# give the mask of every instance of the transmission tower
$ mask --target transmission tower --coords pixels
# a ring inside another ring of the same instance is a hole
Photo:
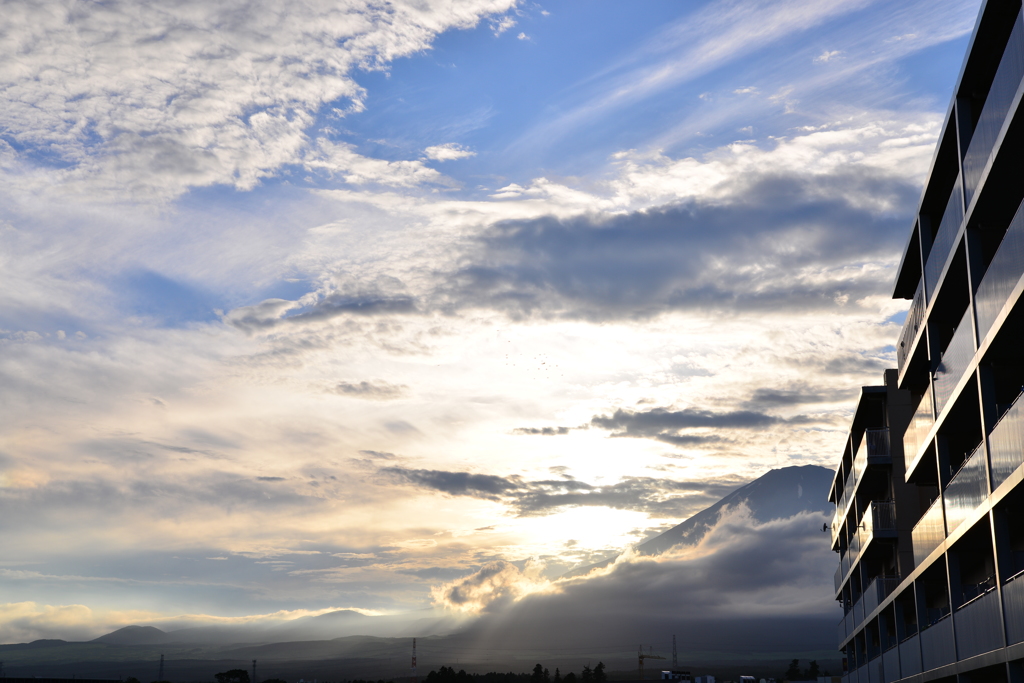
[[[416,640],[414,637],[413,642],[412,650],[411,667],[411,675],[410,677],[411,683],[418,683],[417,666],[416,644]]]
[[[673,671],[678,670],[677,651],[676,637],[677,636],[673,635],[672,640],[672,667]]]
[[[159,670],[157,680],[161,682],[165,680],[164,677],[164,655],[162,654],[160,655]]]

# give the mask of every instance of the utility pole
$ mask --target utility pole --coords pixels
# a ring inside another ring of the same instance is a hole
[[[672,667],[673,671],[678,670],[677,649],[676,637],[677,636],[673,635],[672,640]]]
[[[160,682],[164,681],[164,656],[162,653],[160,656],[159,669],[158,674],[157,681]]]
[[[253,658],[252,663],[252,679],[251,683],[256,683],[256,666],[257,660]]]
[[[410,677],[411,683],[418,683],[417,666],[416,643],[416,638],[413,638],[412,654],[411,663],[411,675]]]

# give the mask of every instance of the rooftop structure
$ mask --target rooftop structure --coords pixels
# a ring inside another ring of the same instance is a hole
[[[1024,683],[1024,399],[1024,300],[1024,116],[1020,104],[1024,90],[1024,21],[1019,0],[984,0],[947,114],[892,294],[913,301],[896,346],[898,369],[886,371],[883,386],[864,387],[829,497],[837,505],[830,538],[841,559],[834,587],[845,614],[838,627],[838,644],[846,665],[842,683],[928,683]]]

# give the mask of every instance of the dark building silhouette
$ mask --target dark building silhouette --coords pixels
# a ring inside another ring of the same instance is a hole
[[[829,498],[837,507],[831,530],[832,547],[841,555],[834,588],[845,613],[837,632],[845,663],[844,683],[928,683],[1024,683],[1024,400],[1020,400],[1024,386],[1024,178],[1024,24],[1020,1],[984,0],[949,108],[894,288],[894,297],[913,300],[896,347],[899,368],[885,372],[884,386],[864,388]]]

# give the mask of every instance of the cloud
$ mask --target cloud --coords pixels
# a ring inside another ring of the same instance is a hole
[[[497,500],[499,495],[519,488],[520,484],[513,479],[507,479],[500,476],[435,470],[411,469],[396,467],[379,469],[378,474],[397,483],[404,483],[441,492],[450,495],[479,497],[491,500]]]
[[[384,401],[398,399],[405,395],[408,386],[392,384],[384,381],[368,381],[364,380],[356,383],[348,382],[340,382],[330,390],[340,395],[371,400],[379,400]]]
[[[364,109],[365,94],[352,75],[358,69],[378,69],[395,59],[427,49],[441,31],[474,27],[481,18],[509,10],[512,0],[484,0],[436,5],[403,2],[303,3],[283,13],[271,1],[258,0],[239,13],[228,5],[190,0],[176,4],[115,2],[74,12],[57,2],[16,2],[5,11],[5,31],[0,41],[0,127],[19,145],[21,159],[60,169],[54,177],[86,189],[127,192],[138,197],[172,197],[190,187],[223,183],[247,190],[284,165],[301,163],[309,145],[306,132],[323,106],[332,105],[339,115]],[[363,161],[334,146],[343,159],[338,170],[353,182],[412,183],[437,177],[414,163]],[[338,166],[338,158],[320,145],[307,161],[313,165]]]
[[[409,160],[389,161],[362,156],[356,153],[354,145],[346,143],[336,143],[321,137],[317,142],[316,148],[304,158],[303,163],[309,170],[322,170],[333,176],[337,175],[348,183],[358,185],[372,184],[397,187],[411,187],[427,184],[451,185],[452,181],[419,160]],[[450,149],[449,154],[458,152]]]
[[[841,50],[837,50],[831,51],[826,50],[820,55],[814,58],[814,63],[826,63],[834,59],[843,53]]]
[[[445,144],[427,147],[424,152],[427,158],[439,161],[447,161],[471,157],[476,155],[475,152],[456,143],[447,143]]]
[[[549,588],[551,584],[540,578],[529,564],[524,571],[509,562],[497,561],[487,565],[470,575],[432,589],[433,603],[456,611],[477,614],[506,608],[517,600],[530,593]]]
[[[492,19],[489,23],[495,37],[499,36],[503,33],[517,25],[516,20],[511,17],[506,15],[496,19]]]
[[[722,439],[719,434],[681,434],[680,430],[689,429],[742,430],[763,429],[785,421],[781,418],[752,410],[740,410],[721,412],[687,408],[679,410],[671,410],[663,408],[655,408],[644,411],[634,411],[619,409],[609,416],[601,415],[593,417],[591,421],[592,426],[612,431],[612,437],[652,438],[678,446],[694,446],[715,443]]]
[[[738,168],[721,169],[723,175],[713,175],[716,162],[665,162],[674,172],[715,189],[701,198],[621,213],[587,211],[568,217],[551,216],[498,222],[484,230],[464,255],[461,266],[440,293],[448,306],[497,308],[513,315],[559,316],[597,320],[652,317],[672,310],[784,312],[856,307],[868,297],[885,295],[889,284],[875,272],[898,251],[906,221],[918,196],[917,186],[886,171],[852,166],[821,174],[780,168],[773,170],[756,164],[737,177]],[[640,165],[629,186],[687,188],[680,178]],[[524,194],[525,188],[503,190],[509,197]]]
[[[518,435],[535,435],[546,436],[565,435],[570,432],[570,427],[544,427],[542,428],[517,428],[512,430],[512,433]]]
[[[694,657],[707,650],[728,658],[782,659],[778,652],[813,652],[835,648],[831,626],[837,615],[830,591],[835,558],[820,542],[821,514],[803,513],[787,519],[758,523],[743,506],[727,511],[698,544],[653,557],[624,554],[607,567],[583,577],[545,582],[505,565],[492,567],[434,589],[435,603],[455,611],[475,611],[483,616],[473,629],[473,646],[484,648],[502,643],[504,647],[529,648],[555,643],[561,648],[584,647],[598,639],[648,639],[662,643],[667,632],[679,634]]]
[[[505,504],[520,517],[546,515],[569,508],[584,507],[603,507],[644,512],[653,517],[666,518],[685,517],[716,501],[745,481],[729,477],[699,481],[684,481],[646,477],[625,477],[612,484],[592,485],[563,474],[562,478],[550,480],[526,480],[516,475],[504,477],[453,471],[407,469],[399,466],[378,469],[378,475],[386,481],[439,492],[451,496],[468,496]]]

